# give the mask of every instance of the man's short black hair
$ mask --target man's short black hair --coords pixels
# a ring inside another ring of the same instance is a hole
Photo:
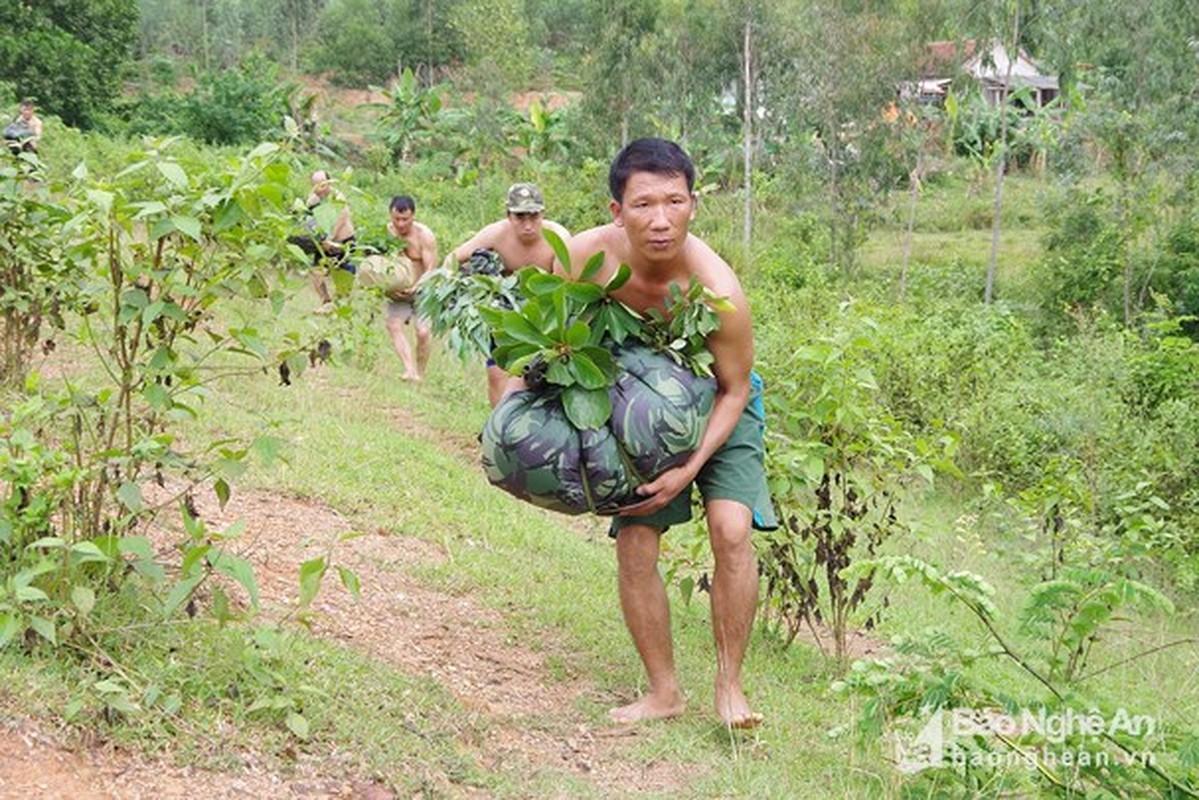
[[[669,140],[649,137],[635,140],[626,145],[617,155],[611,166],[609,174],[609,187],[612,198],[618,202],[622,201],[625,188],[629,177],[635,172],[648,172],[660,175],[683,175],[689,192],[693,190],[695,173],[692,161],[677,143]]]
[[[399,213],[410,211],[415,214],[416,208],[415,200],[411,196],[405,195],[399,195],[392,197],[389,206],[389,210]]]

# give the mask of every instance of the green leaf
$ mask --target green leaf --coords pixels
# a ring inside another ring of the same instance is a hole
[[[593,283],[568,283],[564,286],[563,290],[567,298],[576,303],[582,306],[586,306],[596,302],[603,298],[605,289]]]
[[[288,729],[298,738],[305,740],[309,737],[309,723],[307,719],[297,712],[293,711],[287,714],[285,722]]]
[[[1181,765],[1189,769],[1194,767],[1199,766],[1199,735],[1191,734],[1186,737],[1181,743],[1178,749],[1178,758]]]
[[[279,150],[279,145],[273,142],[266,142],[260,144],[251,151],[246,157],[247,160],[255,160],[260,159],[267,155],[273,154]]]
[[[220,507],[223,510],[230,499],[231,491],[228,483],[222,477],[214,481],[213,488],[218,499]]]
[[[186,188],[188,185],[188,179],[186,174],[178,164],[173,162],[158,162],[156,165],[158,170],[163,177],[176,188]]]
[[[612,415],[611,401],[607,389],[587,389],[580,386],[567,386],[563,391],[562,400],[565,413],[572,424],[579,429],[597,429],[604,425]]]
[[[621,288],[632,277],[632,268],[627,264],[621,263],[613,276],[604,287],[604,291],[609,294]]]
[[[57,646],[56,626],[52,620],[38,616],[31,616],[29,623],[29,627],[53,645]]]
[[[135,704],[130,700],[125,693],[105,695],[105,704],[111,709],[127,715],[134,714],[139,710]]]
[[[356,573],[344,566],[338,566],[337,568],[341,582],[346,589],[350,591],[353,596],[356,600],[360,598],[361,592],[359,579]]]
[[[168,618],[188,599],[205,576],[204,572],[182,580],[174,586],[163,604],[163,617]]]
[[[551,294],[564,284],[563,279],[539,269],[528,269],[523,271],[521,278],[522,289],[529,297],[536,297]]]
[[[585,263],[578,280],[585,282],[589,281],[600,271],[604,264],[606,256],[605,251],[600,251],[593,254]]]
[[[202,241],[201,224],[199,220],[193,217],[187,216],[173,216],[171,220],[177,230],[196,241]]]
[[[159,411],[163,411],[169,408],[171,404],[171,396],[169,392],[162,384],[156,383],[147,383],[142,392],[143,396],[152,409]]]
[[[74,563],[106,563],[110,561],[109,556],[102,551],[100,547],[93,542],[89,541],[78,542],[69,548]]]
[[[321,583],[328,566],[325,557],[317,557],[304,562],[301,566],[299,573],[300,587],[299,606],[303,608],[308,606],[316,596],[320,589]]]
[[[213,613],[219,623],[223,624],[232,618],[228,597],[225,591],[219,586],[215,586],[212,591],[212,599]]]
[[[84,700],[78,697],[71,700],[64,706],[63,715],[65,720],[69,721],[74,721],[82,710],[84,705]]]
[[[553,345],[553,341],[539,330],[523,317],[515,313],[504,314],[503,326],[501,332],[505,335],[517,341],[535,345],[539,347],[549,347]]]
[[[576,382],[573,373],[569,367],[568,362],[562,359],[555,359],[547,365],[545,376],[548,382],[559,386],[571,386]]]
[[[569,252],[565,243],[559,235],[552,230],[543,227],[542,231],[542,235],[549,245],[554,253],[557,260],[562,266],[567,275],[571,275],[571,268]]]
[[[580,351],[580,355],[586,356],[604,375],[604,385],[609,386],[613,383],[617,372],[617,365],[610,351],[603,347],[595,346],[587,346]]]
[[[152,560],[154,556],[153,546],[148,538],[144,536],[124,536],[119,539],[118,544],[119,550],[123,553],[133,555],[141,559]]]
[[[139,512],[144,509],[144,503],[141,488],[137,483],[131,482],[126,482],[120,486],[116,493],[117,498],[128,511],[135,513]]]
[[[565,337],[565,342],[567,346],[573,350],[582,348],[587,345],[590,339],[590,328],[584,321],[576,321],[566,330]]]
[[[31,586],[17,586],[14,591],[14,596],[20,602],[40,602],[49,600],[48,596],[44,591],[39,588]]]
[[[94,207],[106,215],[111,212],[115,195],[110,192],[99,190],[91,189],[86,192],[87,201]]]
[[[192,576],[196,574],[195,568],[203,561],[212,548],[212,544],[202,543],[190,546],[185,549],[182,561],[180,567],[180,573],[185,576]]]
[[[253,567],[247,560],[231,554],[221,552],[209,558],[210,564],[219,572],[234,580],[244,588],[249,595],[252,607],[257,610],[259,606],[259,595]]]
[[[27,545],[25,549],[59,549],[64,548],[66,544],[65,540],[59,537],[42,537]]]
[[[0,649],[6,646],[17,634],[21,632],[21,626],[16,616],[11,613],[0,614]]]
[[[251,452],[255,453],[262,462],[264,466],[271,466],[278,460],[280,451],[284,443],[281,438],[270,436],[260,436],[253,441],[250,447]]]
[[[593,390],[604,389],[605,393],[609,385],[608,377],[585,353],[578,352],[573,354],[568,363],[569,370],[576,383],[584,389]]]
[[[72,602],[79,611],[82,616],[87,617],[95,607],[96,598],[94,592],[90,587],[82,586],[76,586],[72,588],[71,595]]]
[[[678,586],[679,590],[683,597],[684,605],[689,605],[692,597],[695,584],[694,578],[687,576],[680,580]]]

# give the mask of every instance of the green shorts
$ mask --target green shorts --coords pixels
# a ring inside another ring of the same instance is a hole
[[[762,381],[756,373],[751,373],[751,393],[740,418],[727,440],[704,464],[692,485],[687,487],[664,507],[649,516],[614,516],[608,534],[615,538],[621,527],[631,524],[645,524],[663,531],[671,526],[689,521],[692,517],[692,486],[697,487],[704,501],[723,499],[737,501],[752,511],[752,527],[757,530],[774,530],[779,527],[766,479],[764,460],[765,415],[762,400]]]

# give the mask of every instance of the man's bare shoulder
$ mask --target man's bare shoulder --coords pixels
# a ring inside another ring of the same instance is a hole
[[[585,262],[597,253],[605,252],[609,270],[627,258],[627,240],[622,229],[613,223],[609,223],[579,232],[570,238],[568,247],[571,257],[573,271],[578,274]],[[607,269],[595,277],[601,281],[607,273]]]
[[[727,297],[738,296],[742,293],[740,281],[731,265],[703,240],[693,234],[689,235],[687,260],[689,272],[696,277],[710,290],[719,296]]]
[[[542,225],[544,229],[548,229],[552,231],[565,241],[571,239],[571,234],[567,228],[561,224],[555,221],[546,219],[548,220],[543,220]]]
[[[571,251],[589,255],[600,250],[613,250],[617,248],[622,248],[627,240],[619,226],[609,223],[582,231],[573,235],[570,241]]]
[[[418,221],[413,223],[414,229],[422,239],[423,241],[432,242],[436,241],[435,233],[426,225]]]
[[[488,224],[478,230],[471,238],[474,241],[481,247],[490,247],[502,239],[502,235],[507,230],[506,220],[501,220]]]

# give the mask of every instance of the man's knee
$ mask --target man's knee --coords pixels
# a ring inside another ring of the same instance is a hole
[[[750,509],[738,502],[729,500],[715,500],[708,503],[706,509],[706,516],[711,546],[714,554],[718,558],[727,555],[742,555],[753,552],[750,541],[752,519],[752,513]]]

